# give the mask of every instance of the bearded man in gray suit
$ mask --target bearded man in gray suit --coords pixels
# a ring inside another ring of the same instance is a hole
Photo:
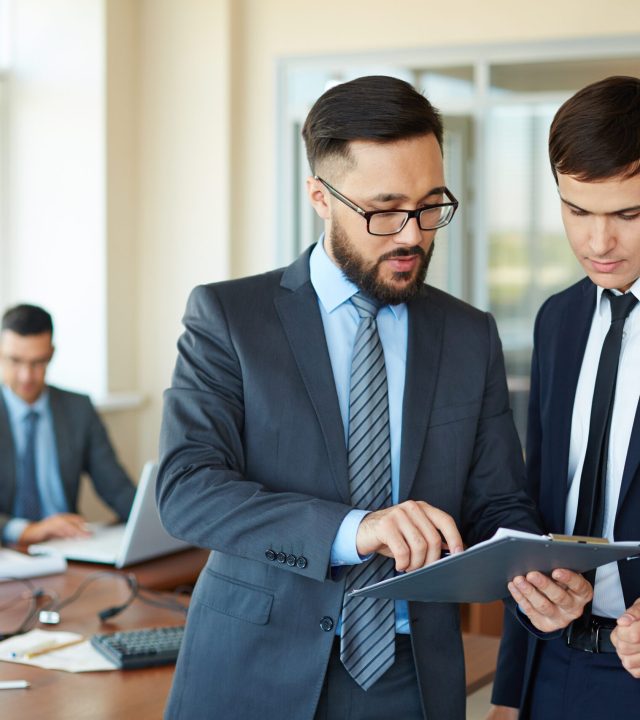
[[[307,182],[308,198],[325,225],[325,235],[289,267],[258,276],[196,288],[188,303],[172,387],[166,392],[157,493],[161,516],[169,532],[213,551],[195,589],[166,716],[170,720],[220,717],[271,720],[427,718],[462,720],[465,715],[464,665],[457,606],[383,601],[378,605],[346,599],[344,592],[383,573],[410,571],[440,557],[443,543],[453,552],[491,536],[500,525],[537,531],[535,511],[524,493],[521,451],[510,413],[501,347],[493,318],[424,283],[437,229],[451,221],[458,203],[444,181],[441,119],[430,103],[409,84],[391,77],[362,77],[323,93],[309,113],[303,132],[312,173]],[[540,577],[539,602],[547,608],[546,629],[568,624],[589,598],[589,586],[581,577],[566,572],[562,586]]]

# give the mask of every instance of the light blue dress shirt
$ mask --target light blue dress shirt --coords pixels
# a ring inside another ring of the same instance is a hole
[[[357,286],[350,282],[328,256],[323,246],[324,238],[322,236],[310,255],[310,280],[317,294],[343,422],[346,446],[348,442],[349,394],[352,353],[360,317],[350,299],[358,290]],[[377,325],[385,359],[388,387],[391,457],[392,493],[393,504],[398,503],[402,425],[402,409],[405,380],[408,327],[408,316],[406,304],[382,307],[377,317]],[[356,549],[356,536],[359,523],[368,512],[354,509],[345,518],[339,529],[332,548],[331,561],[333,566],[358,564],[363,561]],[[406,601],[395,601],[396,632],[409,633],[408,608]],[[340,635],[340,623],[336,631]]]
[[[48,393],[46,389],[34,404],[30,405],[15,394],[6,386],[1,387],[8,413],[9,421],[14,441],[16,473],[18,475],[22,456],[26,442],[26,416],[33,410],[39,413],[39,419],[36,426],[36,467],[38,487],[40,492],[42,512],[44,517],[62,512],[68,512],[68,507],[59,470],[58,455]],[[5,526],[2,538],[4,542],[16,542],[26,527],[32,521],[22,518],[14,517]]]

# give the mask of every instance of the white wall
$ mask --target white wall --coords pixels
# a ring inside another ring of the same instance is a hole
[[[7,218],[4,260],[8,266],[3,274],[5,303],[32,302],[43,305],[54,314],[56,345],[60,348],[50,370],[51,381],[96,393],[106,391],[105,280],[105,215],[104,32],[101,0],[22,0],[12,3],[12,69],[8,92],[9,107],[8,126]]]

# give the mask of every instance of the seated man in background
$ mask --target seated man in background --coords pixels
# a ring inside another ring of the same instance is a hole
[[[3,542],[33,543],[56,537],[70,537],[89,534],[83,517],[75,513],[81,473],[88,472],[97,492],[123,521],[127,518],[134,498],[135,487],[117,459],[104,427],[88,397],[46,385],[46,371],[54,352],[52,318],[43,308],[30,305],[18,305],[7,310],[3,316],[0,334],[0,363],[2,374],[0,389],[0,535]]]

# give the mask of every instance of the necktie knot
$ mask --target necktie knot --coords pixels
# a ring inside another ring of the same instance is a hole
[[[607,290],[605,292],[609,299],[611,312],[611,322],[614,322],[626,319],[637,302],[639,301],[634,294],[630,292],[622,295],[614,295],[611,291]]]
[[[25,417],[25,421],[30,428],[35,426],[40,417],[40,413],[34,410],[30,410]]]
[[[361,319],[370,318],[375,318],[382,306],[382,304],[376,300],[360,292],[358,292],[351,297],[351,301],[356,308],[356,309]]]

